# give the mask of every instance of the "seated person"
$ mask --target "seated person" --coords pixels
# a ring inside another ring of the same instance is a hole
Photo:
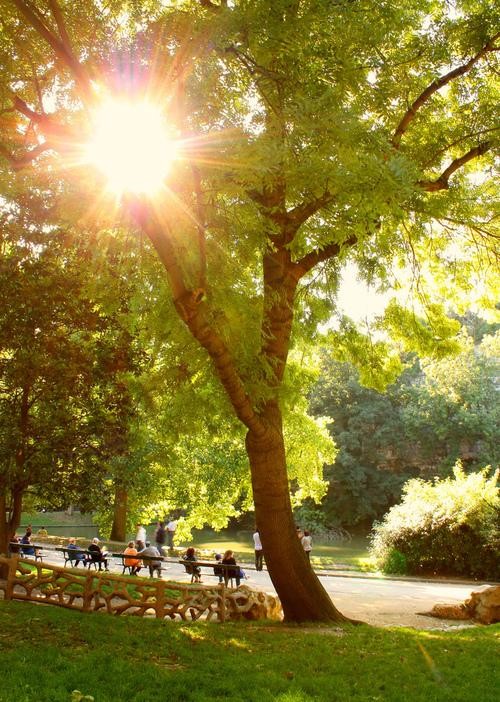
[[[37,536],[46,537],[48,536],[48,532],[45,526],[41,526],[41,527],[37,532]]]
[[[102,569],[103,563],[106,571],[109,571],[106,555],[102,550],[99,544],[99,539],[96,537],[92,539],[92,543],[88,546],[88,550],[90,555],[90,562],[99,564],[99,571],[103,570]]]
[[[136,558],[124,558],[124,566],[129,568],[132,575],[137,575],[141,568],[141,563],[140,559]],[[127,547],[123,552],[125,555],[136,556],[138,552],[135,546],[134,541],[129,541]]]
[[[161,559],[161,555],[156,547],[151,545],[149,541],[146,541],[146,545],[145,548],[137,552],[137,555],[149,557],[143,563],[149,567],[150,577],[154,577],[154,571],[158,571],[157,572],[158,577],[161,577],[161,566],[162,564]],[[159,560],[152,560],[156,558]]]
[[[21,538],[20,543],[22,544],[21,549],[22,554],[29,556],[35,556],[35,549],[31,542],[31,532],[26,531],[25,535]]]
[[[19,545],[20,541],[20,537],[16,534],[14,534],[10,540],[9,547],[10,554],[16,554],[20,553],[20,547]]]
[[[186,562],[185,566],[186,572],[192,575],[194,582],[201,582],[201,570],[199,566],[189,565]],[[193,563],[197,561],[194,547],[189,547],[181,560]]]
[[[82,550],[77,546],[75,537],[71,537],[68,542],[68,546],[67,547],[68,551],[73,551],[76,553],[68,553],[68,557],[71,563],[74,567],[78,567],[79,563],[82,561],[85,567],[86,557]]]
[[[234,557],[233,551],[227,550],[224,555],[224,557],[222,560],[222,564],[225,565],[234,566],[234,568],[224,568],[224,575],[226,586],[229,580],[230,579],[234,578],[236,582],[236,587],[239,587],[240,583],[240,567],[238,566]]]
[[[213,571],[214,569],[214,575],[218,576],[219,582],[220,583],[222,583],[224,579],[224,569],[219,565],[215,565]],[[215,561],[220,564],[222,560],[222,555],[220,554],[215,554]]]

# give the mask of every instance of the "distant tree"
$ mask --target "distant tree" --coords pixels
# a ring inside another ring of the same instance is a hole
[[[311,411],[332,418],[329,430],[339,450],[335,463],[326,468],[325,475],[329,483],[328,492],[321,506],[329,523],[352,526],[362,523],[367,527],[399,500],[403,484],[411,477],[445,476],[459,458],[468,471],[485,464],[498,465],[500,438],[500,404],[498,396],[498,359],[500,355],[498,332],[494,335],[483,336],[481,345],[474,347],[472,338],[464,336],[462,340],[463,351],[458,355],[440,360],[419,362],[415,359],[401,377],[383,393],[360,385],[358,372],[352,365],[325,357],[321,376],[311,395]]]
[[[19,525],[23,498],[29,489],[45,505],[77,504],[84,509],[92,509],[101,501],[109,501],[111,497],[104,481],[112,469],[112,462],[129,451],[131,424],[135,414],[127,384],[127,375],[134,371],[130,358],[133,351],[129,333],[124,330],[119,315],[95,294],[92,242],[74,237],[70,229],[64,229],[51,222],[47,198],[34,197],[4,201],[1,216],[0,317],[0,549],[5,552],[8,539]],[[97,266],[101,276],[110,275],[109,250]],[[115,282],[114,291],[118,305],[123,305],[125,296],[120,295]]]
[[[22,201],[4,207],[2,212],[0,286],[0,520],[0,549],[5,552],[8,539],[19,525],[23,496],[28,487],[57,486],[58,499],[64,494],[69,502],[92,490],[91,481],[85,479],[85,467],[98,475],[99,467],[94,442],[92,402],[93,373],[92,340],[99,323],[99,316],[83,293],[85,282],[78,259],[80,252],[66,231],[51,230],[51,245],[48,249],[43,245],[42,204]]]
[[[413,452],[414,460],[422,465],[422,470],[433,475],[442,475],[447,473],[459,458],[468,470],[487,464],[498,465],[500,458],[500,401],[498,395],[499,362],[500,354],[500,331],[493,335],[484,337],[480,345],[474,347],[472,339],[463,339],[464,350],[454,358],[423,363],[421,381],[401,387],[400,398],[406,439]]]
[[[328,491],[321,507],[329,524],[351,527],[358,525],[369,527],[374,519],[381,517],[389,507],[399,499],[402,487],[408,478],[418,474],[418,469],[410,464],[410,452],[399,397],[399,389],[415,375],[415,371],[408,371],[396,384],[389,387],[384,394],[360,384],[358,371],[349,363],[325,358],[321,376],[311,395],[311,411],[332,418],[328,428],[338,448],[338,454],[334,464],[326,467],[325,476],[328,481]]]

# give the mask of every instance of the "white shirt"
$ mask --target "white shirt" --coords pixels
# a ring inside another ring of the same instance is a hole
[[[312,549],[312,537],[310,536],[303,536],[301,540],[302,545],[305,551],[311,551]]]
[[[146,530],[143,526],[139,526],[137,532],[136,537],[136,541],[140,541],[144,543],[145,543],[146,539]]]
[[[168,522],[167,527],[166,527],[168,531],[174,532],[176,530],[177,522],[174,520],[172,520]]]
[[[253,535],[254,544],[255,550],[263,550],[262,544],[260,539],[260,535],[259,532],[255,532]]]

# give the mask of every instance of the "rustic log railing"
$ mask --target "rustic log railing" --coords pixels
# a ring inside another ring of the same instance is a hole
[[[211,586],[175,582],[91,571],[85,571],[38,562],[20,555],[8,557],[0,555],[0,565],[7,566],[7,579],[0,582],[0,592],[6,600],[14,599],[49,604],[86,612],[105,612],[116,615],[126,614],[143,617],[148,616],[164,619],[191,621],[201,618],[223,622],[232,619],[282,619],[282,611],[279,599],[275,596],[253,590],[246,586],[237,589],[227,588],[224,583]]]
[[[9,558],[0,556],[0,564],[7,565],[8,573],[6,581],[0,581],[0,588],[6,600],[16,599],[49,604],[87,612],[101,610],[111,614],[131,614],[137,616],[152,616],[162,619],[196,620],[202,617],[207,620],[225,621],[231,603],[229,597],[230,593],[224,585],[205,586],[126,576],[104,573],[98,575],[92,571],[84,571],[42,563],[15,555]]]

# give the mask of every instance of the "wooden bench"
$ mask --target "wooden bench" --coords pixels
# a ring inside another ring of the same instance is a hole
[[[23,544],[19,542],[9,542],[9,554],[28,558],[33,558],[37,561],[42,561],[44,556],[43,549],[42,545],[32,544]],[[28,554],[23,551],[27,548],[34,549],[34,554]]]
[[[230,573],[234,573],[235,568],[241,569],[239,565],[233,565],[223,564],[219,561],[191,561],[180,559],[178,562],[184,566],[186,573],[191,574],[191,582],[194,582],[196,578],[196,574],[194,571],[194,567],[199,567],[204,575],[219,577],[219,579],[222,577],[227,588],[229,582],[233,588],[233,579],[236,577]],[[215,572],[216,568],[220,572]]]
[[[150,577],[154,577],[154,572],[158,572],[158,577],[161,577],[161,573],[164,569],[161,564],[167,560],[162,556],[149,556],[137,554],[112,553],[111,556],[119,560],[122,567],[122,574],[125,574],[126,570],[131,576],[133,566],[127,565],[125,564],[125,560],[137,560],[149,568]],[[159,566],[152,565],[155,562],[160,562]]]
[[[100,566],[108,560],[111,554],[104,554],[104,560],[98,560],[95,556],[96,553],[85,549],[75,548],[77,549],[71,549],[67,547],[56,547],[54,551],[62,553],[64,560],[64,566],[66,567],[69,562],[72,567],[77,567],[81,562],[83,567],[90,567],[93,565],[95,569],[99,568],[101,570]]]

